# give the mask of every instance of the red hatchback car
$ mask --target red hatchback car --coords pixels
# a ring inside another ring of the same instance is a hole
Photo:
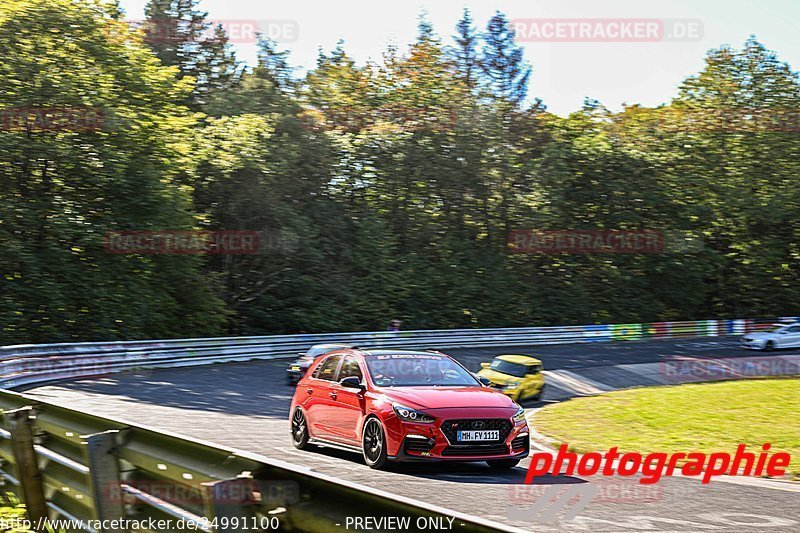
[[[315,444],[357,451],[371,468],[381,468],[389,461],[485,461],[493,468],[512,468],[529,453],[529,432],[523,409],[503,393],[485,386],[469,371],[448,355],[432,351],[376,350],[343,349],[332,352],[316,361],[297,385],[290,409],[291,431],[294,447],[302,449]]]

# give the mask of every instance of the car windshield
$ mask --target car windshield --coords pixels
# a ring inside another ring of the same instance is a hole
[[[446,356],[431,354],[398,354],[394,355],[382,355],[370,356],[366,358],[367,367],[373,382],[378,386],[480,386],[479,381],[467,370]]]
[[[526,375],[527,371],[527,366],[498,359],[495,359],[490,366],[491,369],[495,371],[517,377],[522,377]]]
[[[773,333],[776,333],[786,327],[785,325],[773,325],[766,328],[762,331]]]

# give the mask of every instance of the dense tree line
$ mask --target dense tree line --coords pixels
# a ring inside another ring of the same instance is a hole
[[[593,100],[565,118],[548,113],[544,103],[527,95],[528,80],[537,75],[524,60],[508,19],[499,12],[478,29],[466,11],[452,38],[441,38],[424,18],[408,51],[389,47],[380,63],[356,64],[343,44],[319,55],[316,67],[300,76],[273,42],[261,40],[258,64],[246,69],[238,62],[221,27],[211,28],[193,0],[150,0],[146,13],[154,24],[132,29],[113,2],[54,0],[4,0],[0,22],[0,112],[61,106],[102,111],[102,128],[48,129],[4,127],[0,134],[0,240],[2,343],[383,329],[390,318],[404,319],[403,329],[642,321],[791,314],[800,295],[799,272],[800,79],[793,70],[753,38],[740,51],[726,46],[708,52],[703,71],[686,79],[672,101],[655,109],[632,105],[615,114]],[[233,255],[110,254],[103,241],[109,230],[252,230],[276,237],[265,253]],[[670,245],[660,254],[509,254],[509,233],[523,228],[657,230],[668,234]],[[171,38],[160,39],[166,23]]]

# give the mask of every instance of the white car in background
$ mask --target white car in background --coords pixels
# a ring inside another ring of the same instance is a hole
[[[775,324],[764,330],[745,334],[741,339],[740,343],[743,348],[758,350],[770,351],[774,349],[785,348],[800,347],[800,323],[794,323],[792,324]]]

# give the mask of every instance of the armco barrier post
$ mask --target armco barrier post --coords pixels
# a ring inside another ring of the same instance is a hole
[[[34,523],[42,523],[47,519],[48,511],[42,483],[42,478],[34,448],[33,429],[32,430],[34,411],[33,407],[27,406],[5,412],[11,437],[12,450],[22,491],[21,497],[25,505],[29,519]]]
[[[249,474],[244,474],[234,479],[201,483],[203,489],[202,494],[205,516],[211,521],[212,529],[215,533],[242,531],[249,529],[260,529],[249,522],[248,518],[251,514],[247,509],[255,503],[252,489],[256,483]]]
[[[121,485],[119,463],[117,455],[117,429],[81,437],[85,446],[86,462],[89,468],[90,487],[94,503],[94,518],[108,524],[121,524],[124,517],[124,509],[121,494]],[[123,533],[128,530],[118,528],[112,529],[105,528],[101,533]]]

